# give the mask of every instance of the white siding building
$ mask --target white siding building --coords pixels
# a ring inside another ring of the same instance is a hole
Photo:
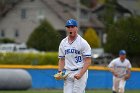
[[[21,2],[17,5],[10,11],[7,14],[7,15],[0,20],[0,38],[7,38],[14,39],[16,42],[21,43],[26,43],[27,40],[31,33],[40,23],[40,19],[46,19],[53,25],[54,25],[55,29],[60,30],[64,30],[64,22],[63,22],[56,16],[55,15],[42,1],[43,0],[22,0],[22,2]]]

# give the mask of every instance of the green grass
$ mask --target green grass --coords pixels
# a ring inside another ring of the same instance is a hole
[[[61,90],[29,90],[23,91],[25,90],[19,91],[21,90],[15,91],[7,90],[9,91],[0,91],[0,93],[63,93],[63,91]],[[112,93],[111,90],[87,90],[86,93]],[[140,93],[140,90],[135,91],[137,90],[128,90],[124,93]]]

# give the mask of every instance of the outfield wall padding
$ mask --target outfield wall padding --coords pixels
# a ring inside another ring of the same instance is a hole
[[[47,88],[48,89],[62,89],[63,87],[63,80],[55,80],[53,76],[56,72],[57,74],[57,69],[28,69],[27,71],[29,72],[32,77],[32,88],[35,89]],[[89,70],[88,79],[86,89],[111,89],[112,87],[112,73],[108,71],[104,70]],[[132,71],[131,76],[131,78],[127,81],[126,85],[126,89],[137,90],[139,90],[140,88],[140,71]]]
[[[30,75],[26,70],[20,69],[0,69],[0,90],[23,90],[28,89],[32,87],[32,79]]]

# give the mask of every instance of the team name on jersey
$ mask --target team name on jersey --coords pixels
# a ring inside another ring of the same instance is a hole
[[[65,55],[71,53],[80,54],[80,51],[75,49],[66,49],[65,51]]]
[[[126,66],[116,66],[116,68],[126,68]]]

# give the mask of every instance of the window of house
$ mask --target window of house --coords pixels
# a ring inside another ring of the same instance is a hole
[[[1,38],[2,37],[5,37],[5,30],[3,28],[0,33]]]
[[[25,19],[27,14],[27,10],[25,9],[21,9],[21,18],[24,19]]]
[[[19,37],[19,30],[17,29],[15,29],[14,35],[15,37]]]
[[[38,16],[37,17],[39,21],[41,21],[45,19],[44,12],[41,8],[38,12]]]

